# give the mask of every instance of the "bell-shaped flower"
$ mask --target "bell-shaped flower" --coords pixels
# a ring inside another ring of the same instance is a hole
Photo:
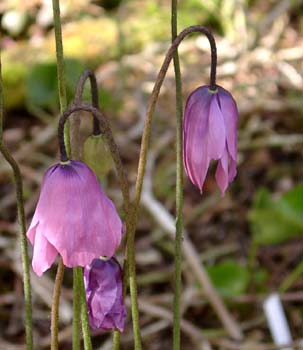
[[[53,263],[58,254],[62,257],[64,265],[68,267],[83,266],[90,264],[93,259],[102,255],[113,256],[120,243],[122,232],[122,223],[112,201],[105,195],[100,186],[95,175],[89,167],[80,161],[71,160],[65,163],[61,163],[51,166],[45,173],[37,206],[30,226],[27,232],[27,236],[33,246],[33,258],[32,263],[33,269],[37,275],[41,276]]]
[[[202,189],[211,160],[218,160],[216,175],[216,181],[221,191],[223,196],[228,185],[235,177],[237,172],[236,168],[237,154],[237,132],[238,112],[236,104],[231,94],[223,88],[218,86],[216,91],[211,91],[208,86],[201,86],[192,92],[187,101],[184,114],[183,125],[183,161],[186,172],[193,184],[199,188],[202,194]]]
[[[91,264],[84,268],[84,278],[86,297],[88,308],[89,324],[92,329],[97,329],[105,331],[111,330],[116,328],[120,331],[123,331],[126,318],[126,309],[122,295],[122,270],[117,260],[114,257],[108,260],[98,259],[94,259]]]

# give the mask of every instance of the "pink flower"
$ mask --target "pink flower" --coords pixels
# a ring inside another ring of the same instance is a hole
[[[228,185],[236,177],[237,145],[237,129],[238,113],[236,104],[231,94],[223,88],[218,86],[216,91],[210,91],[208,86],[201,86],[192,92],[187,101],[184,114],[183,127],[183,161],[186,172],[193,184],[199,188],[201,192],[211,160],[218,160],[216,175],[216,181],[223,196]]]
[[[89,265],[93,259],[100,256],[112,256],[120,243],[122,232],[122,224],[112,201],[105,195],[100,186],[95,175],[89,167],[81,162],[72,160],[64,164],[57,164],[49,168],[44,176],[39,200],[30,226],[27,232],[27,236],[33,246],[33,255],[32,266],[36,274],[40,276],[52,265],[57,255],[61,255],[64,265],[69,267]]]
[[[89,266],[84,267],[84,278],[87,304],[88,308],[89,324],[92,329],[100,329],[106,331],[117,328],[121,332],[123,331],[126,317],[126,309],[122,295],[122,271],[118,261],[114,258],[107,260],[95,259]]]

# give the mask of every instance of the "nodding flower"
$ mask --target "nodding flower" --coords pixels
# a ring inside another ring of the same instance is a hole
[[[229,92],[218,85],[215,91],[210,90],[208,86],[201,86],[192,92],[187,101],[184,114],[183,127],[183,161],[186,172],[191,181],[202,193],[202,189],[211,160],[218,160],[218,162],[215,178],[223,196],[229,184],[235,177],[237,172],[236,168],[237,154],[237,134],[238,112],[235,100]]]
[[[85,266],[91,263],[93,259],[102,255],[112,257],[121,241],[122,229],[122,223],[113,203],[102,190],[93,171],[83,162],[71,160],[51,166],[45,173],[37,206],[30,226],[27,232],[27,236],[33,246],[33,254],[32,265],[35,273],[40,276],[51,266],[58,255],[62,257],[64,265],[68,267]]]

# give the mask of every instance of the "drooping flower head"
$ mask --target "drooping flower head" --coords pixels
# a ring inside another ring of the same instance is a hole
[[[193,184],[199,188],[201,192],[211,160],[218,160],[216,175],[216,181],[223,196],[228,185],[236,176],[237,146],[237,132],[238,112],[236,104],[231,94],[218,85],[216,91],[211,91],[208,86],[201,86],[192,92],[187,101],[184,114],[183,127],[183,161],[186,172]]]
[[[87,304],[88,308],[89,324],[92,329],[99,329],[106,331],[117,328],[121,332],[123,331],[126,318],[126,309],[122,295],[122,270],[117,260],[114,257],[108,260],[98,259],[94,259],[91,264],[84,268],[84,278]]]
[[[53,263],[58,254],[62,257],[64,265],[68,267],[83,266],[90,264],[93,259],[101,255],[112,256],[120,243],[122,232],[122,223],[112,201],[105,195],[100,186],[95,175],[89,167],[80,161],[71,160],[65,163],[61,163],[51,166],[45,173],[37,206],[30,226],[27,232],[27,236],[33,246],[33,258],[32,263],[33,269],[37,275],[41,276]]]

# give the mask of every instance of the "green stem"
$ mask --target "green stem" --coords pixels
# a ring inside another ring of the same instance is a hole
[[[181,311],[181,280],[182,248],[183,216],[182,218],[183,198],[183,175],[182,152],[182,116],[183,112],[182,99],[182,89],[180,65],[178,53],[178,49],[176,49],[173,58],[175,75],[176,97],[176,226],[175,247],[175,251],[174,255],[175,259],[175,275],[174,282],[175,284],[173,310],[174,310],[173,329],[173,350],[180,350],[180,333]],[[172,0],[171,5],[171,23],[172,43],[177,36],[177,0]]]
[[[214,82],[215,78],[216,56],[216,48],[214,39],[209,31],[205,28],[201,26],[192,26],[183,30],[175,39],[167,52],[164,60],[157,77],[149,102],[146,114],[144,128],[141,142],[140,153],[137,175],[135,193],[132,210],[130,212],[128,239],[130,242],[130,249],[128,249],[129,259],[128,264],[129,262],[130,283],[131,297],[135,300],[137,296],[136,293],[136,285],[135,276],[130,275],[135,273],[135,258],[134,245],[135,233],[138,220],[138,214],[141,196],[143,181],[146,167],[147,153],[149,145],[152,121],[154,111],[161,87],[167,72],[168,68],[173,56],[179,45],[186,36],[194,32],[200,32],[204,34],[208,37],[212,50],[212,63],[213,61],[211,72],[211,82]],[[177,225],[178,232],[182,232],[182,222],[181,217],[179,214]],[[179,191],[177,195],[179,197],[178,202],[179,207],[178,210],[182,209],[182,196]],[[137,349],[141,349],[141,342],[138,337],[137,342]],[[133,317],[133,322],[136,322],[136,327],[140,326]],[[182,184],[178,179],[180,188],[182,188]],[[138,328],[138,334],[135,336],[140,336],[140,331]],[[137,316],[136,312],[133,312],[133,316]],[[136,337],[135,339],[135,347],[136,345]],[[134,326],[134,332],[136,329]]]
[[[53,15],[55,35],[56,50],[57,68],[58,86],[59,96],[60,110],[62,114],[67,107],[66,83],[65,72],[64,57],[63,50],[62,35],[59,0],[52,0],[53,10]],[[65,124],[64,138],[68,154],[72,153],[71,152],[70,141],[69,127],[69,123]]]
[[[32,300],[31,295],[30,272],[28,253],[26,233],[26,227],[24,207],[23,187],[20,169],[17,163],[11,155],[9,151],[6,147],[3,142],[3,88],[2,84],[1,61],[1,55],[0,58],[0,151],[11,167],[13,172],[16,192],[17,210],[18,220],[21,233],[20,241],[21,245],[21,253],[23,272],[23,282],[25,305],[25,320],[26,342],[26,350],[33,350],[33,336],[32,313]]]
[[[126,248],[126,260],[123,269],[123,295],[126,296],[127,284],[127,279],[129,276],[129,280],[131,295],[131,304],[134,333],[135,349],[142,349],[140,332],[137,293],[136,276],[135,263],[134,242],[135,230],[131,225],[130,218],[133,216],[129,198],[129,188],[126,174],[119,154],[119,150],[116,144],[107,118],[96,108],[90,105],[82,103],[78,101],[75,105],[70,106],[62,115],[59,122],[58,135],[60,141],[62,138],[62,131],[67,118],[73,113],[83,110],[90,112],[99,122],[102,129],[115,164],[123,197],[123,206],[126,216],[126,235],[127,239]],[[60,142],[61,160],[68,159],[67,156],[64,143]],[[116,338],[116,346],[118,346],[118,338]]]
[[[61,287],[64,275],[64,268],[65,268],[61,257],[58,264],[58,266],[55,281],[54,288],[52,304],[51,317],[51,350],[57,350],[59,349],[58,344],[58,332],[59,326],[58,328],[59,318],[59,307],[60,297]]]
[[[87,305],[85,291],[83,275],[83,271],[81,267],[76,267],[75,269],[74,267],[76,279],[76,283],[79,287],[80,301],[81,312],[82,330],[84,345],[84,349],[87,350],[92,350],[92,344],[90,334],[89,324],[88,320]]]
[[[65,72],[63,48],[62,37],[61,23],[60,10],[60,5],[59,0],[52,0],[53,12],[53,16],[55,35],[56,50],[57,70],[58,85],[60,109],[62,114],[67,107],[66,85]],[[51,345],[53,350],[58,349],[58,336],[59,302],[61,289],[61,285],[63,280],[64,270],[64,265],[62,259],[60,259],[57,272],[54,289],[54,297],[52,307],[51,330],[51,337],[52,341]],[[70,141],[69,124],[66,124],[64,132],[64,140],[67,150],[67,154],[71,154]],[[77,327],[77,323],[79,323],[79,312],[77,316],[77,309],[75,317],[76,316],[73,320],[73,337],[75,334],[75,328]],[[73,344],[77,344],[78,340],[73,338]],[[77,294],[75,297],[74,304],[76,303],[77,299]]]
[[[128,234],[126,252],[127,250],[127,261],[129,277],[129,282],[131,301],[132,316],[134,337],[134,350],[141,350],[142,348],[141,333],[140,329],[139,314],[138,300],[137,289],[136,274],[135,251],[135,228],[131,226],[131,222],[129,221],[132,216],[132,207],[128,212],[129,217],[128,218]]]
[[[120,334],[119,330],[115,330],[113,333],[113,350],[119,350],[120,348]]]
[[[72,350],[80,350],[81,346],[80,329],[80,317],[81,313],[80,298],[80,287],[78,283],[77,282],[77,270],[76,272],[77,267],[76,267],[74,268],[73,269],[73,323],[72,344]]]

